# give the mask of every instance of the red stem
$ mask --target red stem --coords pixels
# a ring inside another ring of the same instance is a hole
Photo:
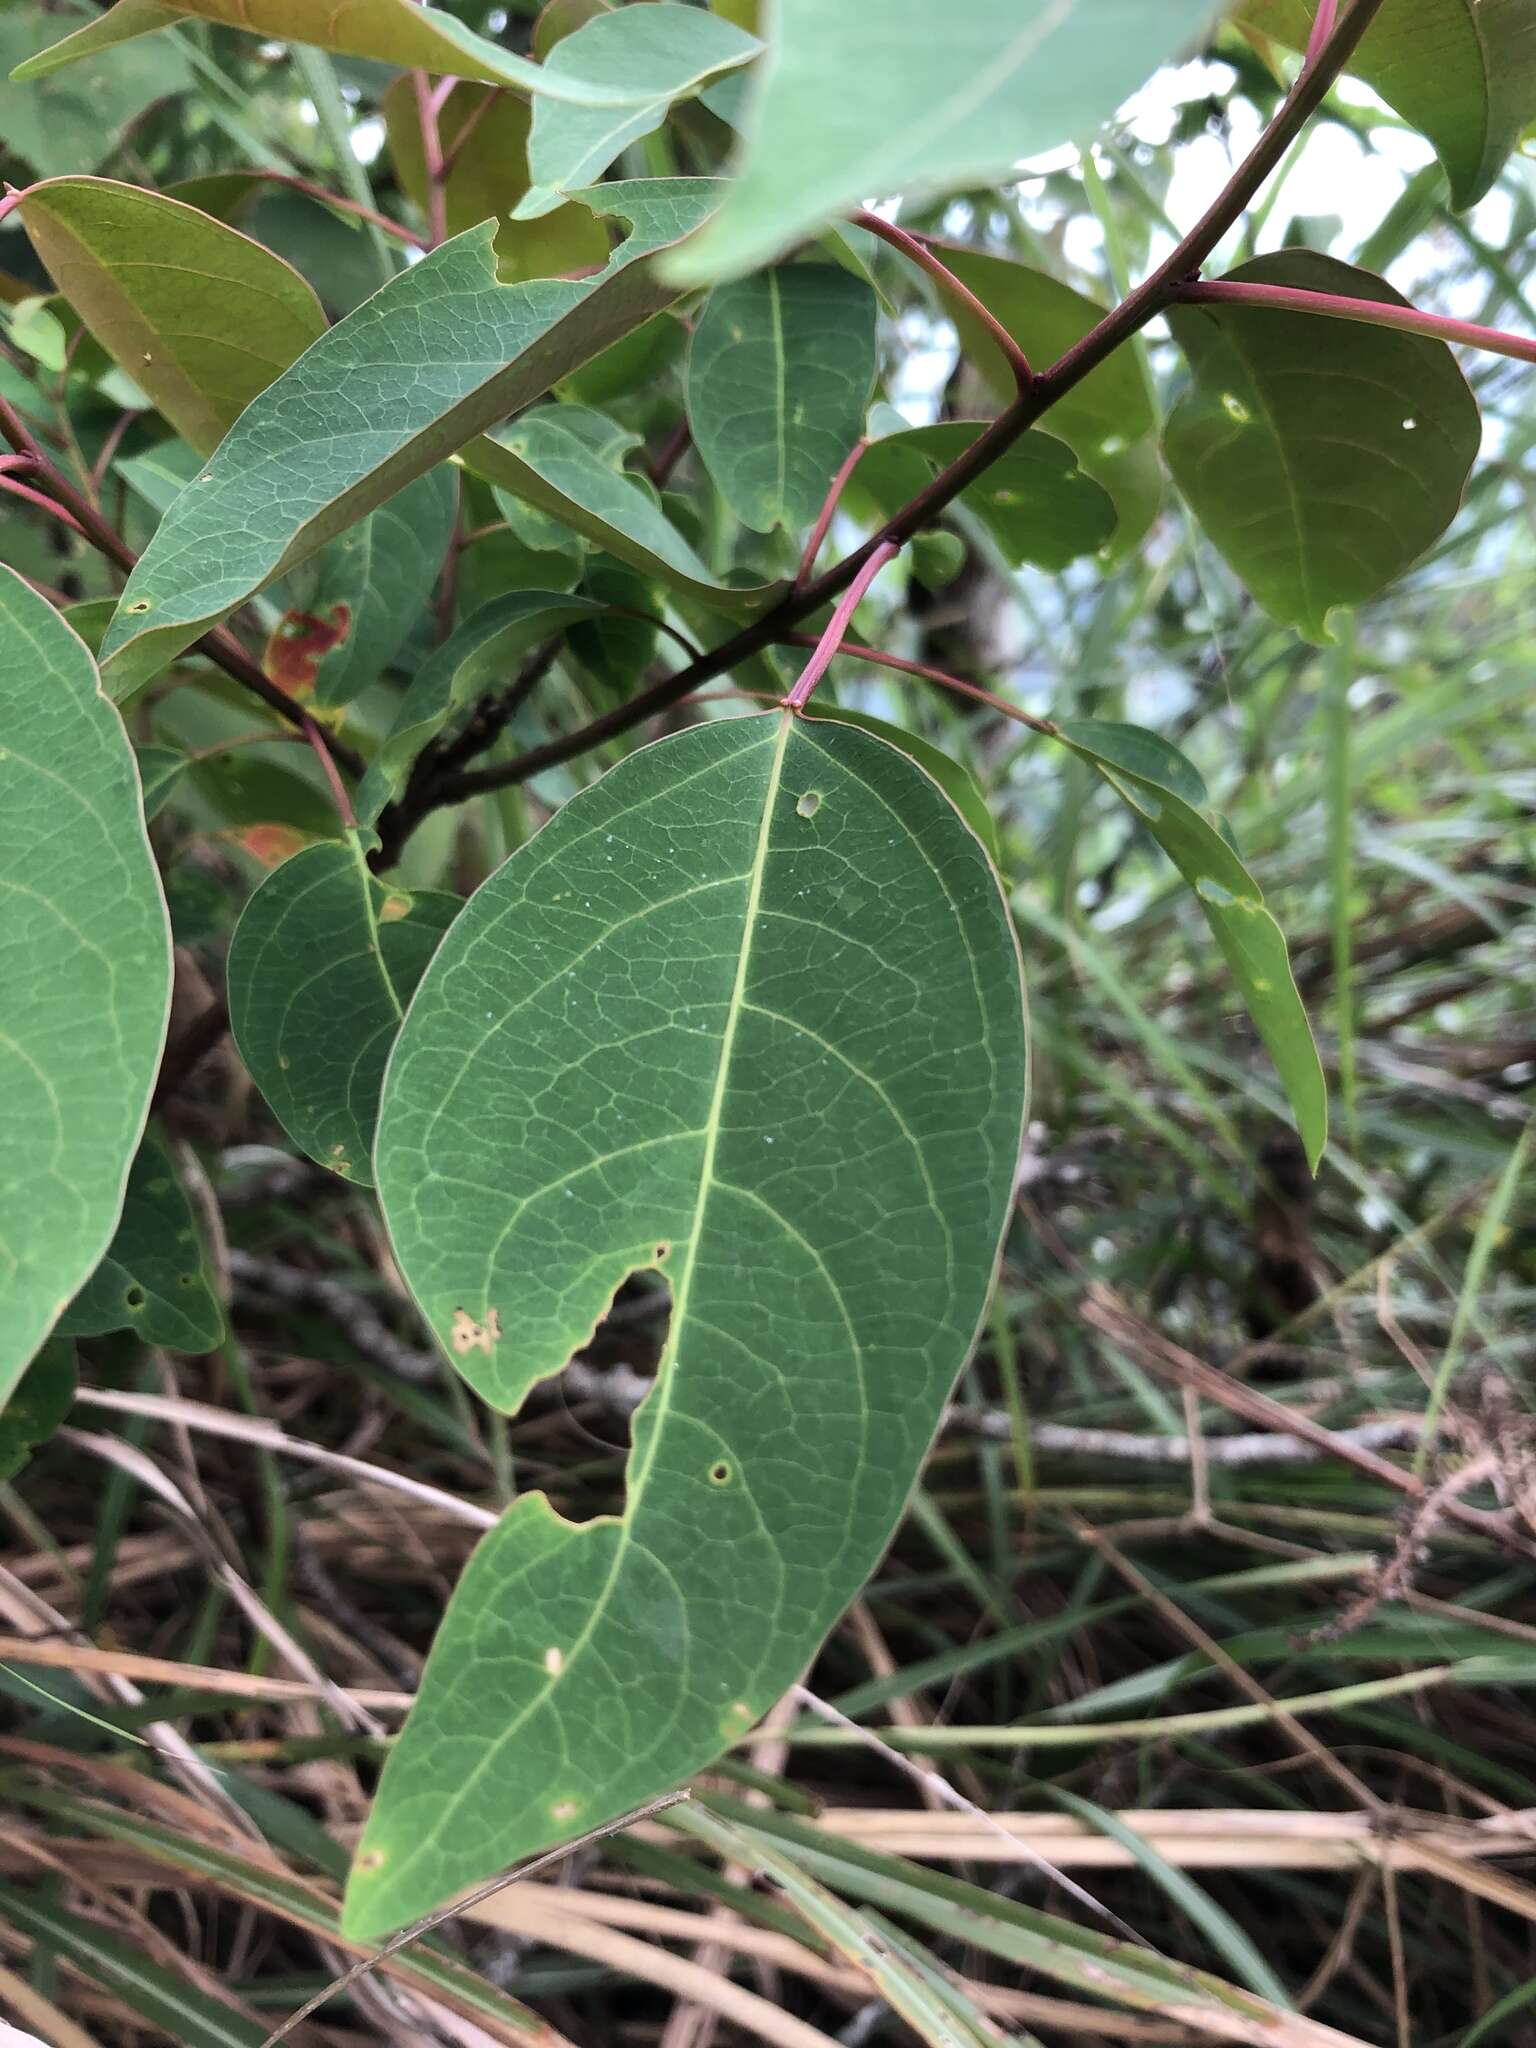
[[[817,684],[839,648],[844,634],[862,597],[879,572],[899,551],[898,543],[886,541],[876,547],[839,601],[828,624],[803,671],[783,700],[784,707],[794,713],[803,710]]]
[[[816,559],[830,526],[845,487],[869,445],[868,439],[860,438],[849,452],[833,479],[801,557],[793,587],[798,590],[804,587],[813,573]]]
[[[306,713],[302,715],[302,733],[316,754],[325,773],[338,813],[345,828],[351,831],[357,831],[357,819],[347,792],[338,772],[327,743],[314,719]]]
[[[1317,10],[1309,37],[1304,60],[1305,66],[1310,67],[1317,60],[1335,29],[1338,9],[1338,0],[1318,0]]]
[[[936,667],[845,640],[837,650],[838,654],[919,678],[982,703],[1009,719],[1024,725],[1041,736],[1060,737],[1060,728],[1050,721],[1038,718],[978,685]],[[785,636],[785,644],[814,648],[818,643],[814,635],[794,633]]]
[[[1529,362],[1536,362],[1536,340],[1411,307],[1296,288],[1258,283],[1191,281],[1172,294],[1178,304],[1245,305],[1351,321],[1467,346]]]
[[[0,472],[0,493],[18,498],[44,510],[53,518],[67,526],[89,544],[91,537],[77,518],[64,507],[41,491],[20,481],[13,471]]]
[[[962,304],[987,331],[1005,358],[1021,393],[1027,390],[1034,376],[1024,351],[1011,334],[972,291],[961,282],[925,242],[909,232],[875,214],[860,210],[852,216],[853,223],[897,249],[933,277],[944,292]]]
[[[429,220],[428,248],[436,248],[446,237],[446,172],[438,119],[438,106],[428,73],[417,69],[412,74],[423,153]]]

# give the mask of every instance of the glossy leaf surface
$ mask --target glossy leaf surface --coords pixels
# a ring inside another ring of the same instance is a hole
[[[0,1030],[0,1402],[109,1246],[145,1118],[166,1028],[171,972],[169,933],[162,891],[145,832],[135,758],[121,720],[103,696],[87,649],[46,602],[6,568],[0,573]]]
[[[1206,809],[1204,785],[1188,760],[1157,735],[1112,721],[1064,721],[1059,731],[1069,747],[1097,769],[1137,814],[1194,891],[1285,1089],[1313,1171],[1326,1145],[1328,1122],[1327,1086],[1311,1030],[1292,972],[1285,938],[1252,877],[1214,815]]]
[[[534,399],[560,376],[668,303],[676,291],[660,283],[647,257],[688,231],[714,204],[715,188],[702,180],[606,186],[593,201],[630,223],[631,232],[601,272],[582,280],[499,281],[488,222],[454,239],[390,282],[332,331],[251,405],[202,472],[172,505],[129,581],[102,657],[118,692],[158,673],[177,653],[263,587],[500,417]]]
[[[250,401],[326,331],[326,318],[312,288],[282,259],[238,231],[174,199],[104,179],[61,178],[31,189],[19,209],[31,239],[58,286],[90,331],[193,448],[209,454]]]
[[[1217,548],[1267,611],[1313,640],[1326,641],[1329,609],[1371,598],[1410,566],[1454,518],[1481,437],[1477,405],[1449,348],[1440,342],[1346,321],[1259,307],[1211,305],[1177,308],[1170,322],[1189,359],[1194,384],[1170,416],[1163,445],[1175,481]],[[1252,261],[1231,274],[1231,281],[1275,284],[1400,305],[1406,302],[1382,279],[1332,258],[1301,250]]]
[[[68,1336],[87,1337],[121,1329],[133,1330],[144,1343],[193,1354],[207,1353],[224,1341],[225,1321],[198,1224],[163,1136],[153,1125],[146,1132],[129,1175],[122,1215],[106,1256],[61,1318],[57,1330]]]
[[[576,1833],[700,1768],[746,1731],[801,1668],[888,1541],[987,1300],[1021,1135],[1027,1057],[1017,948],[994,871],[944,795],[906,756],[856,728],[771,714],[703,725],[632,755],[562,810],[473,897],[418,990],[387,1072],[375,1160],[381,1197],[401,1269],[449,1356],[489,1401],[508,1411],[580,1346],[626,1276],[653,1267],[670,1276],[675,1304],[656,1391],[636,1415],[624,1517],[570,1525],[538,1494],[522,1497],[476,1551],[440,1630],[412,1718],[391,1757],[350,1884],[348,1926],[373,1937],[522,1854]]]
[[[1088,135],[1165,60],[1196,40],[1216,10],[1202,0],[969,0],[937,17],[931,0],[886,0],[874,18],[864,0],[779,0],[768,21],[768,53],[748,92],[743,160],[724,207],[709,228],[669,263],[673,274],[697,283],[750,270],[871,196],[939,192],[993,182],[1026,157]]]
[[[1348,67],[1433,144],[1450,178],[1453,203],[1469,207],[1487,191],[1536,114],[1536,21],[1528,0],[1395,0],[1369,28]],[[1296,50],[1305,48],[1315,14],[1313,0],[1244,0],[1236,15],[1243,24]]]
[[[876,300],[869,285],[832,264],[790,264],[721,286],[711,294],[695,326],[688,363],[688,413],[696,446],[726,504],[747,525],[760,532],[808,527],[815,520],[833,475],[861,435],[876,370]]]
[[[252,896],[234,932],[227,965],[231,1028],[245,1065],[286,1132],[313,1158],[348,1180],[371,1185],[371,1157],[381,1079],[404,1009],[442,936],[462,906],[459,898],[440,891],[408,892],[387,887],[369,872],[358,837],[307,848],[270,873]]]

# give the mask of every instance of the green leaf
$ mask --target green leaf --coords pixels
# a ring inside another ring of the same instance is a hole
[[[202,453],[211,452],[251,400],[326,331],[325,315],[311,287],[278,256],[237,231],[174,199],[104,179],[67,177],[31,188],[19,208],[29,235],[57,285],[89,330],[185,440]]]
[[[490,424],[538,396],[550,383],[670,302],[676,291],[659,283],[648,257],[686,232],[710,209],[717,188],[704,181],[660,181],[605,186],[590,203],[629,222],[632,231],[601,271],[590,278],[502,284],[498,277],[488,222],[447,243],[393,280],[328,333],[247,409],[205,468],[169,510],[130,579],[103,654],[119,693],[157,675],[175,655],[260,590]]]
[[[199,1227],[162,1134],[152,1125],[146,1132],[129,1174],[122,1216],[105,1258],[59,1320],[57,1331],[70,1337],[88,1337],[122,1329],[136,1331],[142,1342],[200,1356],[224,1342],[225,1322]]]
[[[931,0],[885,0],[875,21],[859,0],[779,0],[770,17],[767,55],[748,88],[743,162],[718,217],[695,241],[667,261],[671,275],[695,284],[751,270],[873,195],[936,193],[996,183],[1023,159],[1092,133],[1161,63],[1194,43],[1216,10],[1205,0],[969,0],[937,17]]]
[[[1028,561],[1053,570],[1108,544],[1116,528],[1115,506],[1106,491],[1081,469],[1070,446],[1037,428],[1017,439],[961,496],[961,502],[982,521],[1012,567]],[[987,423],[956,420],[895,433],[871,444],[859,461],[847,490],[851,505],[863,497],[882,519],[891,516],[974,442]]]
[[[334,837],[342,830],[332,797],[319,783],[287,766],[279,756],[290,750],[275,744],[269,754],[247,746],[192,760],[180,784],[171,791],[170,800],[179,811],[198,816],[213,829],[242,830],[255,826],[279,825],[310,837]]]
[[[457,507],[456,477],[440,464],[326,547],[287,581],[288,608],[270,639],[265,659],[266,672],[292,696],[311,694],[318,707],[333,708],[350,703],[391,664],[420,617],[439,574],[453,530]]]
[[[34,1452],[52,1438],[72,1407],[78,1386],[74,1345],[56,1335],[43,1345],[12,1392],[0,1418],[0,1482],[8,1482],[24,1469]]]
[[[349,834],[346,843],[311,846],[273,871],[253,893],[236,927],[229,951],[227,979],[232,1035],[249,1072],[288,1135],[315,1160],[348,1179],[368,1186],[381,1078],[405,1008],[438,944],[463,905],[445,891],[407,892],[385,886],[369,872],[358,834]]]
[[[1292,973],[1284,936],[1252,877],[1216,819],[1206,813],[1204,785],[1190,762],[1155,735],[1107,721],[1063,721],[1058,732],[1073,752],[1092,764],[1137,814],[1194,891],[1284,1087],[1314,1173],[1327,1141],[1328,1108],[1326,1083],[1308,1020]]]
[[[547,515],[674,591],[693,598],[714,612],[745,617],[763,609],[781,585],[738,587],[719,583],[660,507],[653,489],[643,479],[615,468],[591,443],[586,408],[552,404],[527,413],[509,426],[474,442],[464,453],[465,466],[524,504]]]
[[[1526,128],[1536,117],[1536,39],[1529,0],[1396,0],[1368,29],[1348,67],[1432,143],[1450,179],[1454,206],[1468,208],[1490,188]],[[1316,8],[1309,0],[1242,0],[1236,17],[1245,26],[1297,50],[1305,48]]]
[[[772,714],[707,723],[633,754],[571,801],[472,898],[419,988],[387,1071],[374,1163],[401,1271],[447,1352],[488,1401],[508,1411],[579,1348],[626,1276],[650,1267],[671,1275],[675,1301],[657,1391],[637,1414],[624,1517],[570,1525],[538,1493],[522,1497],[475,1552],[442,1625],[410,1721],[391,1756],[348,1889],[348,1930],[373,1937],[520,1856],[614,1815],[714,1760],[783,1693],[888,1542],[988,1297],[1022,1129],[1026,1051],[1018,952],[994,872],[944,795],[908,758],[857,728]]]
[[[1194,384],[1168,419],[1164,450],[1175,481],[1218,550],[1267,611],[1314,641],[1326,641],[1329,609],[1370,599],[1407,569],[1453,519],[1481,438],[1477,405],[1449,348],[1440,342],[1355,323],[1262,307],[1207,305],[1176,308],[1169,320],[1189,359]],[[1302,250],[1259,258],[1230,274],[1233,282],[1274,284],[1402,305],[1406,301],[1380,278],[1328,257]]]
[[[385,804],[398,795],[416,758],[456,712],[495,685],[511,683],[514,661],[566,626],[593,615],[599,608],[585,597],[540,590],[514,591],[481,607],[426,661],[400,702],[393,725],[369,767],[355,799],[355,810],[363,826],[374,825]]]
[[[571,656],[598,686],[605,701],[616,701],[635,687],[655,654],[662,600],[654,586],[635,569],[612,558],[598,554],[586,569],[580,589],[598,605],[615,608],[573,625],[567,643]]]
[[[167,1025],[171,980],[170,937],[163,896],[146,836],[134,755],[118,714],[100,692],[95,666],[76,634],[13,571],[0,568],[0,896],[0,1157],[0,1403],[107,1248],[118,1220],[128,1174],[142,1132]]]
[[[691,95],[709,81],[750,61],[763,49],[758,39],[712,13],[671,0],[654,0],[595,16],[559,41],[545,58],[545,78],[570,76],[622,90],[641,104],[624,107],[581,106],[544,97],[535,100],[527,160],[534,187],[517,208],[519,218],[531,218],[551,210],[571,189],[597,181],[625,148],[661,126],[673,101]]]
[[[834,705],[818,699],[815,717],[853,725],[905,753],[940,786],[985,849],[996,868],[1002,868],[1002,851],[996,820],[973,774],[960,762],[919,735],[875,715]]]
[[[612,107],[644,104],[652,95],[643,84],[586,79],[570,67],[557,72],[518,56],[476,33],[446,11],[411,0],[336,0],[322,8],[310,0],[119,0],[103,15],[15,69],[15,78],[35,79],[86,56],[150,32],[194,20],[215,22],[272,40],[306,44],[340,55],[371,59],[403,69],[418,69],[538,93],[580,105]],[[166,52],[156,52],[156,62],[166,64]]]
[[[715,485],[736,517],[758,532],[809,527],[818,514],[832,477],[861,435],[876,370],[876,299],[869,286],[839,267],[822,264],[793,264],[721,286],[712,293],[695,327],[688,363],[688,413],[696,445]]]
[[[129,51],[94,59],[69,79],[50,83],[46,89],[10,82],[10,75],[33,76],[32,60],[57,37],[60,17],[53,8],[14,3],[0,9],[0,133],[6,149],[23,159],[43,177],[98,164],[115,150],[123,130],[152,104],[188,88],[192,78],[182,53],[174,48]]]

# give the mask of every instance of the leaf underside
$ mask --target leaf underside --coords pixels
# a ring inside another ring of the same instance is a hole
[[[703,1766],[745,1733],[795,1676],[887,1543],[985,1306],[1010,1197],[1025,1104],[1026,1048],[1018,949],[994,872],[945,796],[909,759],[861,730],[774,714],[706,724],[634,754],[570,803],[472,899],[418,989],[388,1068],[374,1162],[400,1268],[450,1357],[487,1399],[508,1412],[580,1347],[627,1276],[651,1268],[671,1279],[674,1309],[657,1390],[636,1415],[625,1516],[572,1526],[539,1494],[523,1497],[476,1551],[441,1627],[414,1712],[387,1768],[347,1894],[349,1930],[371,1939],[508,1862],[606,1819]]]

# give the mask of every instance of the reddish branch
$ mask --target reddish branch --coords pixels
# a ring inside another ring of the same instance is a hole
[[[1344,320],[1471,347],[1536,364],[1536,340],[1500,330],[1406,306],[1270,284],[1196,281],[1180,286],[1173,296],[1178,303],[1253,307]]]
[[[803,671],[783,700],[784,707],[792,711],[803,710],[821,677],[839,649],[845,632],[864,594],[879,572],[898,552],[897,543],[886,541],[876,547],[840,600]]]
[[[1025,352],[1008,330],[969,288],[965,286],[922,239],[875,214],[861,211],[852,216],[855,224],[897,249],[932,277],[946,294],[959,303],[982,325],[1004,356],[1020,393],[1026,391],[1034,377]]]

